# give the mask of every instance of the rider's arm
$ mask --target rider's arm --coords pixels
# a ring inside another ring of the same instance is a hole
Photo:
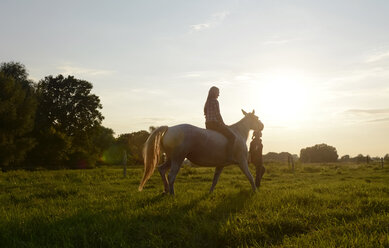
[[[215,107],[217,118],[219,122],[225,125],[222,117],[220,113],[219,103],[216,99],[215,102]]]

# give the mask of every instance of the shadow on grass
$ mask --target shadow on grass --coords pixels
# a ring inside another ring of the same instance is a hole
[[[148,204],[164,204],[170,207],[162,208],[158,211],[147,211],[131,219],[128,224],[131,224],[133,234],[131,240],[137,244],[144,247],[163,247],[167,246],[180,247],[221,247],[226,245],[224,238],[220,231],[230,217],[243,210],[246,203],[250,199],[253,194],[249,191],[241,191],[230,194],[211,194],[205,193],[188,200],[180,201],[184,198],[177,198],[166,195],[158,195],[146,200],[139,201],[142,206],[151,206]]]
[[[295,216],[288,219],[264,216],[265,213],[270,214],[268,210],[255,211],[252,207],[253,201],[258,200],[256,195],[247,190],[225,192],[218,192],[211,194],[187,195],[183,194],[176,197],[167,196],[160,194],[131,199],[124,199],[123,204],[116,202],[106,202],[107,208],[99,201],[96,206],[91,202],[86,206],[76,211],[57,212],[56,216],[38,214],[31,218],[4,219],[0,221],[0,243],[2,247],[169,247],[222,247],[282,245],[284,237],[295,237],[310,232],[315,225],[314,222],[322,218],[335,220],[341,224],[345,221],[352,222],[367,216],[387,212],[388,208],[384,201],[377,201],[368,200],[361,202],[358,209],[364,210],[359,214],[335,211],[327,212],[326,216],[318,214],[309,219],[302,219]],[[313,197],[302,198],[297,200],[293,197],[296,202],[302,206],[310,203],[305,201]]]
[[[150,198],[146,201],[142,200],[133,205],[136,209],[127,212],[119,207],[110,211],[106,209],[92,209],[84,208],[69,216],[65,214],[58,216],[38,216],[21,223],[12,222],[8,223],[0,223],[0,242],[7,247],[54,247],[58,246],[65,247],[165,247],[169,246],[178,247],[218,247],[226,245],[219,231],[229,217],[242,210],[245,204],[251,198],[251,193],[243,191],[227,195],[204,194],[189,200],[180,201],[170,196],[157,195]]]

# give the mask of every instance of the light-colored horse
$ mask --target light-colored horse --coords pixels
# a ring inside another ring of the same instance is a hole
[[[227,161],[226,147],[227,143],[227,139],[221,134],[215,131],[200,128],[187,124],[172,126],[173,127],[162,126],[153,131],[148,138],[145,144],[143,152],[144,162],[144,174],[139,187],[139,191],[141,191],[146,182],[152,175],[158,163],[162,151],[166,152],[166,161],[162,164],[158,166],[158,169],[163,181],[165,193],[174,194],[174,182],[177,174],[185,158],[189,159],[192,163],[206,167],[216,167],[212,185],[210,191],[213,192],[223,168],[228,165],[234,163],[233,161]],[[250,130],[262,130],[264,126],[255,114],[255,111],[248,113],[242,110],[244,117],[238,122],[228,127],[234,132],[236,139],[233,148],[233,158],[250,182],[254,192],[261,181],[258,179],[256,184],[248,168],[248,153],[246,143]],[[166,173],[170,167],[170,171],[167,180]]]

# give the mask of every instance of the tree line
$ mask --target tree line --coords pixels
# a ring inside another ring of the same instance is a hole
[[[316,163],[339,162],[366,163],[374,162],[381,162],[382,160],[386,163],[389,162],[389,154],[386,154],[383,158],[379,157],[370,157],[369,155],[363,156],[365,155],[360,154],[354,157],[350,157],[349,155],[345,155],[339,158],[336,148],[332,146],[325,144],[316,144],[316,145],[309,147],[304,148],[300,150],[300,157],[295,154],[291,154],[287,152],[283,152],[279,153],[271,152],[263,155],[263,160],[266,162],[279,162],[283,163],[292,161],[298,161],[304,163]]]
[[[113,130],[102,125],[103,116],[101,112],[102,107],[99,97],[91,93],[92,83],[70,76],[47,76],[36,83],[29,79],[27,71],[23,64],[16,62],[9,62],[0,64],[0,167],[16,167],[33,168],[37,167],[52,168],[66,167],[71,168],[83,168],[94,167],[96,163],[105,164],[117,163],[125,154],[127,163],[132,164],[142,163],[142,147],[149,134],[147,131],[143,131],[121,135],[115,139]]]
[[[355,157],[350,157],[349,155],[345,155],[339,158],[336,148],[332,146],[325,144],[318,144],[311,147],[307,147],[300,150],[300,161],[304,163],[328,162],[343,162],[364,163],[368,163],[372,161],[381,161],[381,159],[389,163],[389,154],[386,154],[383,158],[377,157],[370,157],[369,155],[363,156],[365,155],[360,154]]]
[[[350,157],[349,155],[345,155],[340,158],[339,161],[341,162],[345,162],[362,163],[369,163],[373,161],[378,161],[382,160],[386,162],[389,162],[389,154],[386,154],[383,158],[379,157],[372,157],[368,155],[364,156],[363,154],[358,154],[358,155],[354,157]]]

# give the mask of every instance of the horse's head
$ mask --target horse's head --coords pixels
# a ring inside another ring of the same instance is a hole
[[[245,112],[242,108],[242,112],[245,116],[244,118],[248,120],[249,125],[250,129],[257,131],[262,131],[264,127],[263,123],[259,120],[258,116],[255,115],[255,110],[254,110],[250,113]]]

